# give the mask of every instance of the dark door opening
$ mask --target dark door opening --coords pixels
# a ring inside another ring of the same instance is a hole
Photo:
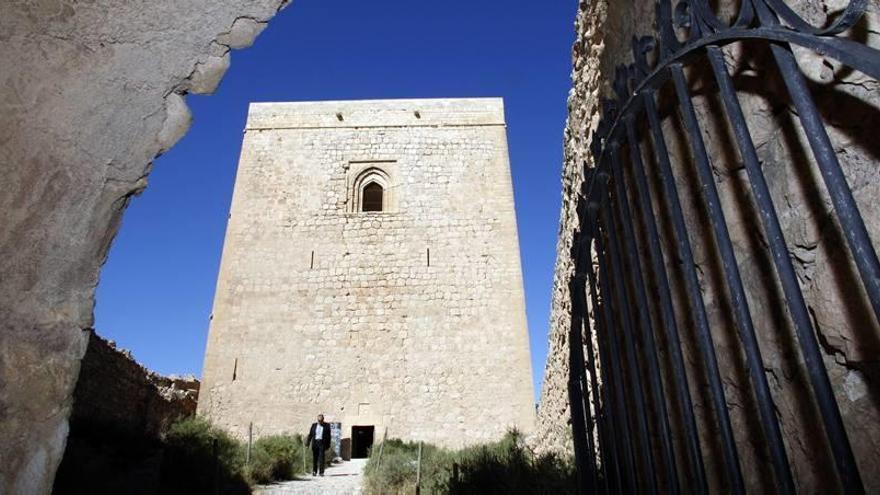
[[[370,425],[371,426],[352,426],[352,451],[351,458],[365,458],[369,456],[369,451],[373,444],[374,436],[374,426]]]

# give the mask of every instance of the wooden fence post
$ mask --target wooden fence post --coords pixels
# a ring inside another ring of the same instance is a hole
[[[306,451],[308,450],[309,446],[308,442],[307,441],[304,445],[303,452],[303,471],[304,473],[308,473],[309,471],[307,467],[307,463],[306,458],[307,460],[307,455]]]
[[[213,479],[213,491],[215,495],[220,495],[220,476],[219,447],[219,442],[217,438],[212,439],[212,450],[214,466]]]
[[[253,435],[253,423],[251,422],[249,423],[248,438],[248,442],[246,452],[246,465],[249,465],[251,454]]]
[[[417,471],[416,487],[415,490],[416,495],[420,495],[421,468],[422,450],[422,442],[420,442],[418,450]]]

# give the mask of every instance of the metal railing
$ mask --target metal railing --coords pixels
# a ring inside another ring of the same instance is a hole
[[[595,166],[587,169],[578,207],[579,229],[575,232],[571,255],[576,269],[570,281],[571,303],[569,394],[580,491],[613,493],[708,492],[709,485],[689,381],[679,324],[691,325],[703,373],[699,380],[708,383],[714,431],[721,449],[725,491],[744,494],[745,483],[692,246],[692,226],[686,221],[663,120],[679,116],[711,228],[712,243],[723,268],[724,290],[731,309],[726,316],[736,327],[744,359],[777,491],[794,494],[795,485],[739,267],[713,172],[712,163],[684,67],[706,60],[742,163],[791,324],[797,336],[797,351],[802,357],[840,486],[845,493],[864,493],[864,487],[823,361],[814,330],[748,124],[721,47],[748,39],[770,52],[772,62],[758,69],[781,77],[822,177],[875,318],[880,319],[880,263],[823,122],[790,45],[798,45],[830,57],[873,78],[880,79],[880,51],[840,36],[863,16],[868,0],[852,0],[827,28],[812,27],[781,0],[742,0],[732,23],[721,22],[706,0],[660,1],[657,6],[659,41],[647,36],[633,41],[634,64],[618,68],[613,85],[617,99],[603,101],[603,119],[590,140]],[[675,301],[663,249],[670,250],[686,296]],[[675,442],[667,404],[677,405],[680,439]],[[659,91],[672,89],[671,111],[661,116]],[[668,356],[670,379],[664,380],[658,352]],[[654,191],[642,152],[651,156]],[[684,446],[684,455],[676,456],[676,446]],[[687,473],[687,488],[679,473]],[[672,228],[660,229],[661,220]],[[653,52],[657,63],[648,64]]]

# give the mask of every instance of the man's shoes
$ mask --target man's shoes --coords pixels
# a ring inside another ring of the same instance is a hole
[[[322,478],[324,476],[324,472],[321,472],[320,475]]]
[[[312,476],[317,476],[317,472],[312,472]]]

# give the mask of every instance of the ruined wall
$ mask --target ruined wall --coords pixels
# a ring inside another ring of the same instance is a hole
[[[854,267],[848,258],[842,235],[800,125],[764,46],[754,43],[728,47],[725,51],[786,236],[843,416],[868,492],[880,489],[878,469],[878,368],[880,328],[871,313]],[[757,212],[710,74],[699,66],[687,72],[735,248],[787,449],[799,489],[805,493],[835,492],[833,468],[794,336],[757,217]],[[750,492],[773,492],[773,478],[737,333],[731,322],[724,281],[686,141],[673,109],[674,98],[668,91],[660,94],[663,124],[690,233],[738,447]],[[880,155],[873,133],[880,122],[880,101],[877,82],[830,59],[797,49],[798,61],[810,81],[812,91],[876,247],[880,245],[880,216],[873,202],[880,191],[876,168]],[[565,183],[578,181],[581,158],[592,164],[586,153],[587,136],[595,124],[598,95],[610,95],[606,84],[614,64],[631,62],[629,36],[653,32],[645,20],[653,20],[652,6],[643,1],[632,7],[582,1],[578,22],[579,39],[574,51],[574,81],[566,141]],[[695,338],[678,265],[669,242],[664,247],[700,430],[703,450],[713,489],[723,491],[719,451],[702,361],[695,349]],[[551,344],[566,357],[568,252],[577,190],[565,188]],[[567,366],[564,356],[548,363],[538,425],[565,422]],[[839,12],[845,1],[788,2],[816,25],[822,25]],[[868,16],[847,35],[871,46],[880,46],[876,30],[880,22],[876,4],[870,5]],[[572,449],[563,432],[550,433],[541,448]],[[679,454],[683,451],[680,424],[673,420]],[[654,161],[646,149],[643,156],[650,173]],[[668,371],[669,357],[661,352],[661,365]],[[666,403],[675,418],[678,404]],[[682,471],[686,461],[680,455],[678,466]],[[649,177],[657,200],[656,180]],[[653,211],[663,211],[664,204],[656,203]],[[665,373],[667,396],[672,387]]]
[[[0,401],[0,493],[48,493],[64,447],[74,386],[87,339],[84,330],[92,327],[92,310],[99,269],[129,198],[145,187],[151,159],[174,144],[190,125],[183,94],[211,92],[230,63],[229,49],[248,46],[285,0],[186,1],[160,0],[148,3],[102,0],[81,3],[68,0],[13,0],[5,3],[0,21],[0,93],[0,151],[3,186],[0,190]]]
[[[452,447],[499,438],[511,425],[530,432],[535,418],[523,290],[502,100],[488,99],[397,100],[251,104],[224,247],[207,347],[199,412],[240,437],[252,421],[255,433],[305,432],[317,413],[342,424],[344,437],[353,425],[374,425],[376,435],[433,442]],[[359,212],[359,177],[379,171],[385,188],[385,206],[382,212]]]
[[[128,351],[117,349],[114,343],[105,340],[90,331],[87,349],[81,363],[79,376],[75,387],[73,407],[69,419],[70,429],[64,454],[55,479],[53,491],[56,495],[68,493],[158,493],[162,452],[160,437],[174,421],[195,415],[200,381],[192,377],[165,377],[152,372],[135,361]]]
[[[69,418],[72,429],[79,423],[103,423],[114,430],[156,438],[173,422],[179,418],[195,414],[199,389],[199,380],[193,377],[161,376],[145,368],[134,360],[128,351],[118,349],[114,344],[89,331],[90,336],[86,352],[81,362],[79,377],[75,388],[73,409]]]

